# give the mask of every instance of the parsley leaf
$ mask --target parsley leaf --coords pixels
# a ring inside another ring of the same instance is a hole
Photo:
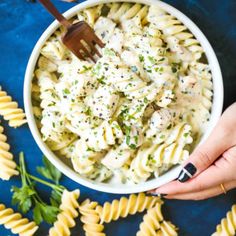
[[[49,160],[44,156],[43,155],[43,159],[44,167],[37,167],[37,172],[46,178],[50,180],[51,180],[57,184],[59,184],[59,181],[61,177],[61,172],[53,166]]]
[[[44,220],[46,223],[51,224],[55,222],[57,218],[57,214],[59,213],[59,209],[56,207],[49,205],[43,203],[37,202],[33,210],[33,218],[37,225],[38,224],[39,224]]]
[[[31,187],[26,185],[25,185],[20,188],[13,186],[11,190],[13,193],[12,200],[12,204],[14,205],[18,204],[18,209],[24,213],[24,214],[28,212],[30,209],[32,205],[32,199],[31,201],[32,196],[36,194],[35,190]]]
[[[61,203],[61,196],[60,192],[59,192],[56,190],[52,190],[51,192],[50,201],[51,205],[57,207],[59,207]]]

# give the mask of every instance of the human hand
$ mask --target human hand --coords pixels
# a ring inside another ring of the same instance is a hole
[[[236,102],[225,111],[209,137],[205,142],[195,149],[195,151],[191,154],[189,158],[183,165],[184,166],[177,180],[173,181],[154,190],[150,191],[151,194],[161,194],[169,199],[196,200],[200,200],[215,196],[224,193],[224,189],[227,191],[236,187]]]

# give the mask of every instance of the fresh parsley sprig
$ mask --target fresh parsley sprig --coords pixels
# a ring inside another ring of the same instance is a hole
[[[60,211],[59,207],[61,200],[61,195],[65,188],[63,186],[59,185],[59,181],[61,177],[61,173],[44,157],[43,162],[45,166],[37,168],[39,173],[48,179],[49,179],[56,183],[56,184],[46,181],[35,176],[29,174],[26,170],[23,151],[19,156],[19,166],[16,166],[20,173],[22,185],[20,188],[13,186],[11,190],[13,193],[12,202],[14,205],[18,205],[18,209],[23,213],[27,213],[31,209],[33,209],[33,217],[36,224],[40,224],[43,220],[48,223],[51,224],[57,219],[57,215]],[[50,200],[51,205],[44,202],[38,193],[35,188],[36,182],[40,183],[49,187],[52,189]]]

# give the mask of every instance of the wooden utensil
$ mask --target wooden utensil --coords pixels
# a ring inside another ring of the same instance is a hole
[[[85,21],[81,21],[72,25],[56,8],[52,3],[50,0],[38,0],[67,30],[66,32],[62,37],[62,41],[68,49],[72,52],[79,58],[83,60],[87,59],[85,58],[89,58],[94,62],[96,62],[94,54],[96,54],[100,57],[102,56],[96,47],[96,45],[100,46],[101,48],[105,46],[103,42],[97,36],[94,31]]]

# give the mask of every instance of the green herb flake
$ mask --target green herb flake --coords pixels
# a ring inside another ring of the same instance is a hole
[[[128,146],[132,149],[136,149],[137,148],[135,144],[131,144]]]
[[[155,62],[157,61],[153,58],[155,57],[149,56],[148,55],[148,60],[153,64],[157,63]]]
[[[160,139],[164,139],[165,137],[165,135],[163,133],[160,137]]]
[[[70,93],[69,89],[67,88],[63,90],[63,93],[67,95],[71,94]]]
[[[183,135],[186,139],[189,135],[189,133],[184,133]]]
[[[139,60],[140,62],[144,62],[144,56],[143,55],[139,55]]]

